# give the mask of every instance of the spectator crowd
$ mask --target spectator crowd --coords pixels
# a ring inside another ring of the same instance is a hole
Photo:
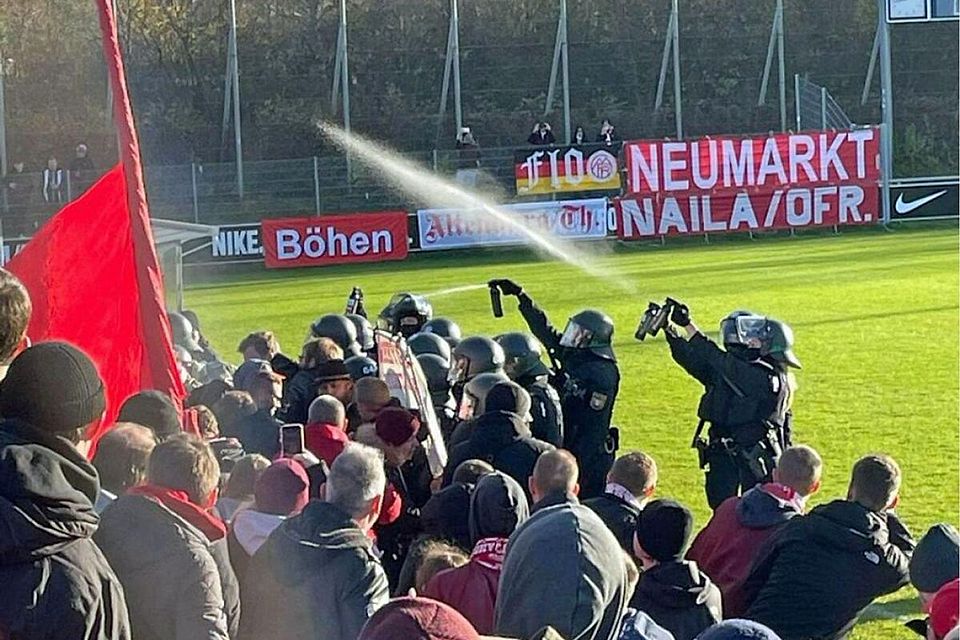
[[[380,328],[406,335],[426,378],[439,429],[432,429],[424,412],[403,406],[377,374],[375,333],[362,314],[320,317],[296,360],[285,356],[271,331],[254,331],[239,342],[237,367],[222,361],[202,334],[197,316],[170,313],[178,366],[189,395],[182,408],[160,391],[146,390],[125,400],[116,424],[95,444],[83,437],[104,415],[107,394],[94,362],[64,341],[30,345],[26,335],[32,304],[15,276],[0,272],[0,639],[188,640],[192,639],[471,640],[476,638],[630,640],[832,639],[845,637],[874,599],[912,583],[925,616],[910,623],[927,640],[957,638],[960,540],[951,524],[935,524],[916,542],[896,514],[903,475],[895,459],[883,453],[865,454],[854,464],[845,495],[807,508],[829,466],[811,446],[798,444],[783,451],[770,481],[725,500],[698,531],[689,507],[658,493],[658,461],[640,450],[621,453],[596,494],[581,490],[580,466],[560,437],[533,430],[530,393],[518,383],[515,365],[497,344],[485,369],[457,359],[461,335],[455,322],[421,315],[387,319]],[[439,437],[450,453],[446,469],[435,467]]]

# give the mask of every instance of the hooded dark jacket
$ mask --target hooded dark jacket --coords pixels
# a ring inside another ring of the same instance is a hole
[[[894,514],[873,512],[853,501],[836,500],[815,508],[806,516],[794,518],[766,543],[758,555],[744,586],[748,607],[744,617],[766,624],[785,640],[813,638],[834,639],[845,637],[862,611],[877,597],[894,591],[907,583],[909,556],[914,546],[912,538]]]
[[[701,569],[713,579],[722,592],[724,618],[737,618],[742,616],[746,608],[742,589],[754,560],[763,545],[780,527],[791,519],[802,514],[802,505],[796,498],[788,499],[789,488],[778,485],[768,484],[750,489],[741,497],[731,497],[724,501],[714,513],[708,524],[699,532],[686,555],[687,559],[697,562]]]
[[[92,506],[100,489],[95,469],[67,440],[32,428],[21,422],[5,421],[0,426],[0,638],[39,640],[68,638],[86,640],[129,640],[130,632],[126,603],[120,583],[101,552],[91,539],[99,521]]]
[[[525,494],[517,482],[504,473],[494,473],[481,477],[472,496],[469,519],[470,534],[475,544],[469,562],[464,566],[440,572],[429,581],[421,595],[447,603],[466,617],[480,634],[491,634],[494,628],[494,616],[500,576],[507,538],[528,517],[529,509]]]
[[[551,444],[533,438],[526,424],[518,414],[502,411],[486,412],[475,420],[475,428],[469,440],[453,447],[445,473],[444,484],[450,484],[453,473],[460,463],[470,459],[479,459],[488,462],[496,469],[510,476],[526,489],[528,479],[540,454],[555,449]]]
[[[194,638],[227,639],[236,634],[240,618],[240,603],[238,582],[229,561],[226,538],[213,541],[198,528],[156,500],[142,495],[124,495],[104,512],[95,539],[119,577],[128,599],[132,629],[136,640],[189,640]]]
[[[373,553],[371,540],[343,511],[333,504],[313,500],[300,514],[285,521],[253,556],[242,589],[243,614],[239,638],[249,640],[277,639],[355,640],[369,617],[390,599],[387,580],[379,561]]]
[[[721,592],[699,568],[696,563],[688,561],[661,562],[643,573],[629,606],[649,615],[656,623],[671,632],[677,640],[692,640],[703,631],[722,619]]]
[[[615,535],[622,548],[632,555],[633,551],[633,539],[638,517],[640,512],[640,508],[621,497],[604,491],[600,496],[584,501],[584,504],[594,511]]]
[[[496,635],[517,638],[528,638],[547,625],[553,626],[563,638],[589,638],[593,640],[613,640],[617,637],[629,594],[624,558],[615,537],[590,509],[578,504],[564,504],[535,513],[510,536],[502,570],[495,617]]]

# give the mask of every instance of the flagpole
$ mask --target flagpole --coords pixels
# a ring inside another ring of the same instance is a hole
[[[144,342],[147,346],[141,364],[141,383],[143,387],[166,391],[176,398],[183,398],[185,393],[178,376],[172,348],[172,334],[165,310],[162,277],[151,230],[138,140],[125,75],[116,22],[111,0],[96,0],[103,50],[113,101],[114,122],[119,143],[118,149],[126,184],[127,205],[131,220],[131,239],[135,254],[137,278],[139,289],[138,311],[141,321]]]

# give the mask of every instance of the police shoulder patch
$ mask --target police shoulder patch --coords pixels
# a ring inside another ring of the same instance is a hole
[[[595,411],[600,411],[604,409],[606,405],[608,400],[608,395],[597,392],[591,394],[589,403],[591,408]]]

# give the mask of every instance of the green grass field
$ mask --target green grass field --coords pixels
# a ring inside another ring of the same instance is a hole
[[[639,344],[632,335],[646,303],[670,295],[687,303],[700,327],[715,333],[719,320],[732,309],[746,308],[787,320],[796,333],[796,352],[803,362],[795,405],[795,440],[815,446],[825,458],[823,489],[812,504],[844,496],[852,464],[863,453],[881,451],[893,455],[904,469],[901,514],[917,537],[936,521],[958,522],[958,236],[955,224],[817,235],[764,237],[752,242],[744,238],[619,247],[596,259],[597,264],[628,281],[635,290],[630,292],[558,262],[545,262],[522,250],[414,256],[409,261],[320,270],[252,271],[241,276],[191,275],[204,281],[186,289],[186,306],[197,311],[215,347],[230,357],[240,339],[251,330],[268,328],[276,331],[286,352],[296,354],[311,319],[325,312],[340,312],[352,285],[363,286],[369,310],[376,314],[393,292],[404,290],[427,293],[504,277],[515,278],[561,327],[569,314],[587,306],[605,310],[616,322],[615,347],[624,377],[614,419],[623,432],[623,449],[639,448],[653,455],[661,468],[658,495],[675,497],[693,508],[699,526],[709,517],[695,454],[688,446],[696,423],[695,410],[701,388],[673,363],[662,337]],[[435,314],[454,317],[467,333],[489,334],[526,328],[511,300],[505,300],[506,318],[492,318],[486,289],[432,297]],[[906,589],[870,609],[854,638],[912,638],[894,618],[916,611],[915,596]]]

